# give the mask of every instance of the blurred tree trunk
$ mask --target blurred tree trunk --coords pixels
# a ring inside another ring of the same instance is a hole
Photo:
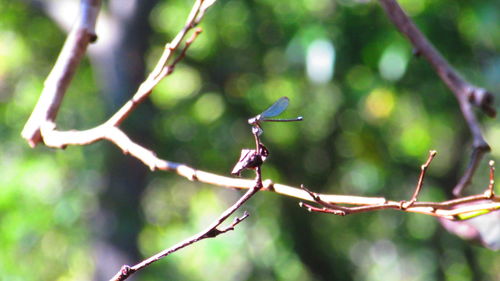
[[[98,43],[95,50],[91,52],[91,60],[107,104],[109,114],[113,113],[131,97],[145,77],[145,65],[144,56],[147,49],[151,30],[148,19],[150,13],[157,2],[156,0],[114,0],[108,2],[108,6],[104,15],[98,19]],[[124,156],[120,151],[113,147],[107,152],[105,165],[106,187],[101,196],[99,218],[97,223],[96,250],[96,280],[106,280],[111,276],[124,264],[132,263],[139,260],[138,242],[138,235],[142,225],[140,217],[140,203],[141,195],[146,185],[146,177],[149,171],[144,165],[134,158]],[[151,105],[145,102],[138,110],[124,125],[124,130],[136,141],[143,144],[150,141],[151,132],[150,127],[144,127],[150,122],[141,122],[150,119],[153,114]]]

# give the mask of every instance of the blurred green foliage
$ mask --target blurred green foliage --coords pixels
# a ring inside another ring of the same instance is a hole
[[[412,56],[412,46],[396,31],[375,1],[338,0],[254,1],[217,1],[201,23],[203,31],[174,73],[159,84],[151,98],[155,111],[154,119],[141,121],[151,125],[153,149],[164,159],[185,163],[202,170],[228,175],[242,148],[254,143],[246,120],[260,112],[281,96],[289,96],[291,103],[284,116],[304,115],[304,122],[289,124],[265,124],[263,140],[272,153],[264,168],[264,178],[296,186],[303,183],[316,192],[388,197],[397,200],[411,197],[421,164],[431,148],[439,152],[428,173],[422,199],[436,201],[446,199],[468,161],[471,140],[455,99],[424,60]],[[433,217],[388,211],[343,217],[310,214],[299,208],[295,200],[261,192],[245,206],[252,215],[234,231],[185,249],[137,274],[137,280],[482,280],[498,280],[500,276],[500,255],[472,245],[444,231]],[[3,280],[91,280],[98,260],[93,259],[94,236],[97,226],[96,212],[102,190],[106,189],[104,151],[117,149],[101,144],[56,150],[39,147],[30,150],[19,134],[33,107],[66,36],[43,12],[22,2],[0,0],[0,270]],[[399,2],[442,53],[468,80],[500,94],[500,5],[498,1],[403,0]],[[148,177],[139,212],[144,223],[136,242],[141,254],[146,257],[199,231],[239,197],[240,192],[191,182],[170,173],[155,173]],[[106,118],[104,101],[91,64],[86,60],[78,71],[59,115],[60,128],[81,129],[97,125]],[[154,31],[146,58],[149,69],[153,68],[165,44],[181,29],[193,0],[160,1],[148,18]],[[483,119],[484,132],[493,150],[489,157],[498,159],[500,155],[500,124],[495,120]],[[311,52],[311,45],[326,41],[325,55],[316,65],[331,70],[331,77],[313,77],[306,69],[318,51]],[[471,193],[481,190],[487,185],[487,170],[484,162],[475,177]]]

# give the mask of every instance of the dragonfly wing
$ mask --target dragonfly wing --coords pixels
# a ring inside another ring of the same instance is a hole
[[[264,118],[273,117],[277,116],[283,112],[288,106],[289,102],[289,99],[286,97],[281,97],[281,98],[276,101],[276,102],[263,112],[260,115]]]

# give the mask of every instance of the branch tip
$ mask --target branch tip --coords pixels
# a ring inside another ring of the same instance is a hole
[[[245,209],[243,216],[242,215],[242,220],[250,216],[250,213],[246,210]]]
[[[428,158],[426,162],[422,165],[421,166],[421,170],[417,184],[414,193],[409,201],[404,200],[400,201],[399,206],[400,210],[405,210],[413,205],[417,200],[417,198],[423,186],[426,171],[433,159],[437,154],[437,150],[430,150]]]
[[[495,196],[494,191],[494,186],[495,182],[494,177],[494,173],[495,169],[494,164],[495,164],[493,160],[490,160],[488,164],[489,164],[490,171],[489,174],[489,183],[488,188],[485,193],[484,195],[488,198],[491,199]]]

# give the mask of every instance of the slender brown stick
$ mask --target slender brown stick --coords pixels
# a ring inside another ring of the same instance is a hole
[[[178,49],[188,32],[196,26],[201,19],[199,16],[202,8],[206,9],[210,6],[202,5],[205,0],[197,0],[194,5],[189,15],[183,28],[170,43],[166,43],[164,51],[161,57],[153,70],[144,82],[139,87],[137,91],[132,98],[109,119],[106,123],[115,126],[119,126],[135,108],[151,94],[153,89],[159,82],[173,71],[177,63],[184,58],[187,50],[192,43],[201,32],[200,28],[196,29],[193,35],[187,41],[180,55],[174,60],[172,64],[168,65],[167,64],[176,49]]]
[[[490,160],[488,164],[489,164],[490,172],[489,183],[487,191],[485,192],[485,196],[492,198],[495,196],[494,189],[495,182],[494,179],[494,170],[495,172],[494,161],[492,160]]]
[[[419,177],[418,182],[416,186],[415,191],[413,195],[410,200],[410,201],[406,202],[402,202],[402,208],[406,208],[410,207],[413,203],[417,201],[417,198],[422,188],[424,182],[425,174],[431,162],[436,155],[438,153],[434,150],[430,151],[429,156],[426,162],[421,167],[421,171]]]
[[[466,214],[476,214],[479,210],[484,214],[486,210],[491,211],[500,209],[500,205],[495,202],[500,202],[500,198],[494,196],[493,188],[494,184],[494,172],[493,161],[490,161],[490,179],[488,189],[482,194],[460,198],[443,202],[417,202],[418,195],[423,185],[426,171],[437,152],[431,150],[426,163],[421,166],[421,172],[413,195],[410,201],[403,201],[397,202],[388,200],[383,202],[362,206],[347,207],[338,205],[332,202],[325,201],[322,196],[309,190],[303,184],[300,188],[308,193],[311,201],[318,203],[322,207],[318,207],[302,202],[299,205],[306,208],[309,212],[316,212],[332,214],[344,216],[350,214],[380,210],[389,209],[398,209],[403,211],[420,213],[444,218],[452,220],[460,219]],[[474,201],[475,205],[463,206],[464,203],[469,203]]]
[[[207,238],[213,238],[219,235],[234,229],[235,226],[249,216],[247,212],[241,217],[235,219],[233,223],[227,227],[220,229],[217,228],[247,201],[260,190],[260,188],[257,183],[253,188],[249,189],[240,199],[222,213],[212,224],[202,231],[178,243],[173,246],[162,251],[148,258],[133,266],[124,265],[110,281],[118,281],[125,280],[133,274],[138,271],[163,258],[181,249]]]
[[[348,208],[336,205],[325,201],[321,199],[321,196],[313,192],[308,189],[303,185],[299,186],[308,193],[314,201],[321,205],[325,207],[324,210],[328,210],[328,213],[331,213],[337,215],[344,216],[348,213]],[[308,208],[310,212],[311,211],[316,208],[311,205],[307,204],[308,203],[299,202],[299,206]]]
[[[247,190],[247,192],[236,202],[222,213],[219,218],[204,230],[188,238],[181,242],[154,255],[131,267],[125,264],[115,275],[110,281],[124,280],[131,276],[132,274],[169,255],[183,248],[207,238],[213,238],[234,229],[235,226],[249,216],[249,215],[246,211],[242,217],[237,217],[232,224],[225,228],[219,229],[220,225],[263,187],[261,169],[260,165],[255,168],[256,176],[253,187]]]
[[[480,126],[474,113],[471,104],[480,107],[489,117],[494,117],[496,112],[493,106],[493,94],[484,89],[471,84],[460,76],[455,70],[433,46],[405,13],[396,0],[379,0],[389,18],[403,35],[405,35],[415,48],[417,53],[426,58],[441,79],[453,92],[459,104],[463,115],[470,129],[473,139],[473,149],[471,159],[467,168],[459,182],[455,187],[453,191],[455,196],[460,196],[461,192],[470,182],[478,165],[484,154],[491,150],[483,136]]]

